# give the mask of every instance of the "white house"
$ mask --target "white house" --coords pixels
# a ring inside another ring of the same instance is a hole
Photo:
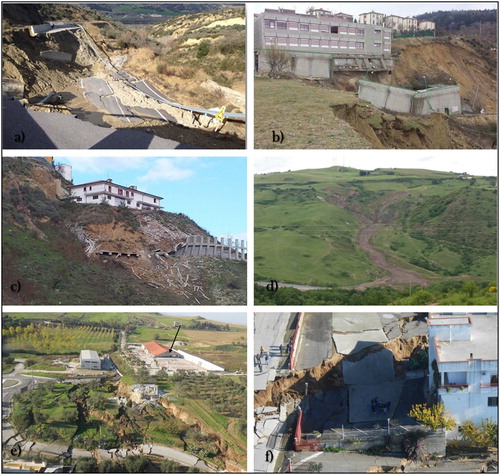
[[[85,369],[100,370],[101,368],[101,361],[97,352],[93,350],[81,350],[80,355],[80,366]]]
[[[439,400],[443,402],[447,410],[459,424],[469,419],[477,425],[481,420],[490,418],[497,424],[498,398],[498,368],[497,345],[498,313],[484,313],[482,314],[431,314],[427,320],[429,335],[429,387],[436,388]]]
[[[364,24],[369,24],[383,26],[383,22],[386,15],[372,11],[371,12],[359,14],[359,23]]]
[[[138,190],[135,185],[128,186],[124,186],[113,183],[112,179],[103,180],[69,186],[72,196],[76,197],[76,202],[84,204],[92,203],[98,204],[104,201],[113,206],[126,206],[135,209],[154,210],[158,210],[162,208],[160,203],[163,198],[155,195]]]

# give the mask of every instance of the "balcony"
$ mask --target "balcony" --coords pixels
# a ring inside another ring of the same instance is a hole
[[[446,393],[458,393],[464,391],[464,392],[469,390],[468,389],[469,385],[465,384],[447,384],[443,385],[438,386],[438,393],[442,395]]]
[[[490,383],[482,382],[481,384],[480,382],[481,393],[487,393],[496,394],[498,391],[498,383]]]

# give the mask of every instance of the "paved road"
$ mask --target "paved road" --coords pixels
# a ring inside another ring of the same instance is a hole
[[[375,456],[353,453],[335,453],[319,452],[315,453],[307,452],[300,452],[294,453],[288,452],[285,456],[285,460],[284,467],[288,465],[288,460],[292,461],[292,472],[298,472],[307,473],[311,463],[322,464],[321,473],[332,473],[336,472],[341,473],[356,472],[361,473],[370,471],[370,468],[375,466],[394,467],[401,467],[401,457]]]
[[[294,288],[301,291],[316,290],[327,290],[331,288],[326,287],[310,286],[298,284],[291,284],[278,282],[279,287],[287,287]],[[257,285],[266,287],[270,283],[268,282],[257,282],[256,281]]]
[[[137,130],[108,128],[100,127],[65,114],[39,112],[24,108],[19,101],[3,96],[2,101],[3,126],[2,135],[4,149],[187,149],[192,148],[175,141],[161,138],[149,133]]]
[[[273,381],[277,372],[282,366],[284,357],[280,356],[279,345],[286,346],[287,331],[291,323],[292,314],[288,313],[256,313],[255,318],[255,327],[254,350],[253,354],[256,355],[260,352],[260,348],[263,347],[265,351],[269,353],[269,365],[264,365],[262,374],[257,366],[254,362],[254,370],[255,390],[264,390],[268,381]]]
[[[333,344],[331,336],[333,328],[331,313],[305,313],[302,318],[299,340],[297,344],[296,365],[296,370],[304,369],[308,369],[318,365],[325,359],[331,357],[333,353]]]

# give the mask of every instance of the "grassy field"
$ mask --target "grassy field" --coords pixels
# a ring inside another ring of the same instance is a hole
[[[374,265],[368,255],[359,248],[358,234],[369,223],[378,223],[370,242],[378,251],[382,252],[390,264],[415,271],[430,282],[439,282],[449,277],[459,277],[464,280],[496,280],[496,194],[495,179],[486,177],[464,177],[459,174],[421,170],[380,169],[370,173],[343,167],[335,167],[327,169],[298,171],[255,176],[255,281],[267,281],[274,279],[282,282],[329,287],[346,287],[372,281],[384,275],[383,269]]]
[[[254,89],[255,99],[255,148],[260,149],[364,149],[371,148],[370,143],[362,137],[348,124],[334,115],[331,108],[334,104],[354,104],[357,100],[356,95],[352,93],[322,88],[298,79],[288,80],[264,79],[256,77]],[[273,142],[272,130],[277,132],[282,131],[284,135],[283,143]]]

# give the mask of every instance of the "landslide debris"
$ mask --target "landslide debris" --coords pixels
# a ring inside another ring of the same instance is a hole
[[[68,200],[59,201],[62,184],[61,177],[49,168],[30,159],[3,158],[3,235],[4,249],[3,272],[21,283],[23,292],[13,293],[4,279],[4,302],[16,303],[121,304],[181,304],[228,305],[246,303],[246,262],[200,257],[176,258],[165,255],[191,234],[208,236],[207,232],[185,215],[160,211],[148,212],[110,206],[106,204],[81,205]],[[99,254],[99,251],[115,252],[112,256]]]

